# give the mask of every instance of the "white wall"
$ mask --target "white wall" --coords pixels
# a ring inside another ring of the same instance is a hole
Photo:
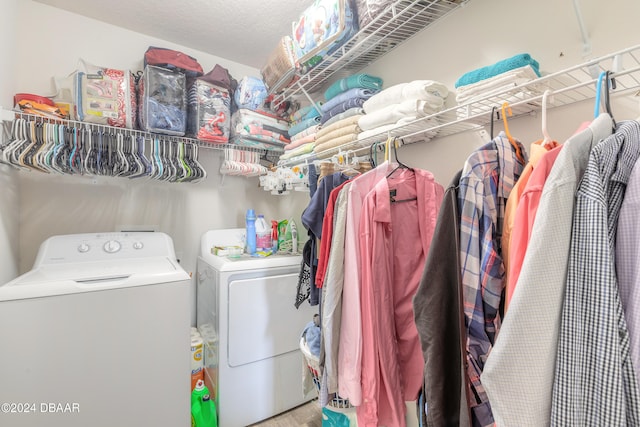
[[[257,178],[227,177],[223,181],[219,172],[221,151],[200,149],[200,160],[209,173],[206,181],[198,184],[176,184],[107,178],[93,180],[76,177],[51,176],[35,173],[20,173],[21,195],[19,207],[20,216],[19,265],[21,274],[31,268],[40,243],[51,235],[115,230],[120,226],[134,226],[151,225],[171,236],[183,267],[195,275],[196,261],[199,250],[200,236],[209,229],[244,226],[244,212],[250,207],[272,219],[298,218],[308,199],[308,195],[294,193],[286,198],[269,195],[259,188]],[[50,94],[53,90],[51,75],[63,76],[73,71],[79,57],[96,65],[141,70],[143,54],[149,45],[173,48],[197,57],[206,72],[217,63],[227,68],[237,80],[245,75],[259,75],[258,70],[182,46],[156,39],[28,0],[20,0],[17,12],[19,26],[31,28],[17,42],[15,55],[17,71],[11,91]]]
[[[442,82],[453,92],[456,79],[466,72],[520,53],[529,53],[540,62],[541,71],[548,73],[559,71],[584,62],[640,43],[640,30],[636,21],[640,13],[640,2],[633,0],[612,0],[605,3],[592,0],[578,0],[592,46],[592,55],[588,58],[583,57],[583,44],[572,1],[542,0],[532,2],[523,0],[472,0],[464,6],[420,33],[364,70],[383,77],[385,87],[416,79],[430,79]],[[444,186],[448,183],[457,170],[461,169],[466,158],[482,141],[476,132],[469,132],[401,148],[399,156],[403,162],[430,170]],[[580,123],[593,117],[593,102],[589,102],[548,111],[548,126],[551,136],[561,142],[573,133]],[[508,122],[512,135],[522,141],[527,149],[529,144],[542,136],[539,116],[522,118]],[[636,118],[640,113],[637,99],[613,99],[612,109],[618,119]],[[498,124],[496,132],[503,128]]]
[[[0,164],[0,284],[15,278],[18,271],[18,243],[19,239],[18,212],[19,195],[18,186],[18,173],[7,165]],[[15,18],[19,0],[7,0],[2,2],[0,17],[0,58],[4,59],[3,64],[0,68],[0,105],[11,105],[14,92],[13,81],[15,77],[15,69],[11,66],[12,60],[15,56],[16,48],[15,42],[17,30]]]

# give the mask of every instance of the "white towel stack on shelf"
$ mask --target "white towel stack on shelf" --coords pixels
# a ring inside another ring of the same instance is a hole
[[[539,77],[530,65],[526,65],[469,85],[461,86],[456,89],[456,100],[458,104],[480,103],[478,105],[474,105],[470,112],[466,107],[457,108],[457,114],[458,118],[463,119],[471,115],[488,111],[495,105],[499,106],[504,102],[511,104],[539,95],[546,89],[542,85],[534,84],[526,85]]]
[[[438,123],[434,118],[426,119],[413,123],[417,120],[434,114],[443,110],[449,91],[442,83],[430,80],[417,80],[406,83],[398,84],[388,88],[375,95],[364,103],[363,108],[366,114],[358,120],[358,124],[362,131],[358,136],[359,141],[377,135],[383,140],[388,136],[401,136],[415,132],[419,132],[432,127]],[[425,132],[420,135],[420,140],[430,140],[437,132]]]

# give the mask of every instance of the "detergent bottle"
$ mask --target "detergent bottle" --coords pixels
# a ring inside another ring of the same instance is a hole
[[[272,247],[271,231],[268,227],[264,215],[259,214],[255,223],[256,237],[256,247],[258,251],[270,251]]]
[[[191,427],[217,427],[217,416],[215,404],[210,398],[209,391],[202,380],[199,380],[191,395]]]
[[[248,209],[246,215],[246,253],[253,255],[256,251],[256,215],[254,209]]]

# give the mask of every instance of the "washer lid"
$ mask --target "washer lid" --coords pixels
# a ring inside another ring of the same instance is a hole
[[[34,298],[123,288],[190,280],[189,276],[173,259],[166,257],[156,257],[152,258],[120,260],[116,261],[99,261],[79,263],[51,264],[45,264],[27,273],[0,287],[0,301]]]

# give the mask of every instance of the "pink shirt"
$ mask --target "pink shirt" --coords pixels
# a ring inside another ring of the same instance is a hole
[[[360,297],[362,328],[362,403],[357,409],[358,425],[364,427],[375,427],[382,425],[389,427],[405,427],[405,400],[416,400],[422,385],[424,361],[414,317],[412,301],[422,276],[426,258],[436,224],[437,215],[444,193],[443,187],[435,182],[433,175],[427,171],[402,169],[394,172],[390,178],[380,180],[373,190],[365,197],[360,224],[361,287]],[[395,201],[411,199],[415,200],[392,203],[390,195],[394,193]]]
[[[540,158],[536,167],[531,174],[522,194],[515,213],[514,223],[511,236],[509,255],[509,269],[507,278],[506,293],[506,305],[508,306],[514,291],[520,273],[530,237],[545,182],[558,155],[563,146],[559,145],[546,153]]]
[[[355,406],[360,405],[362,401],[361,378],[362,333],[361,328],[360,307],[359,236],[360,215],[363,201],[368,192],[395,167],[387,161],[372,170],[351,180],[348,192],[346,227],[345,237],[344,280],[342,299],[342,320],[340,332],[338,356],[338,393],[341,397],[346,398]]]

